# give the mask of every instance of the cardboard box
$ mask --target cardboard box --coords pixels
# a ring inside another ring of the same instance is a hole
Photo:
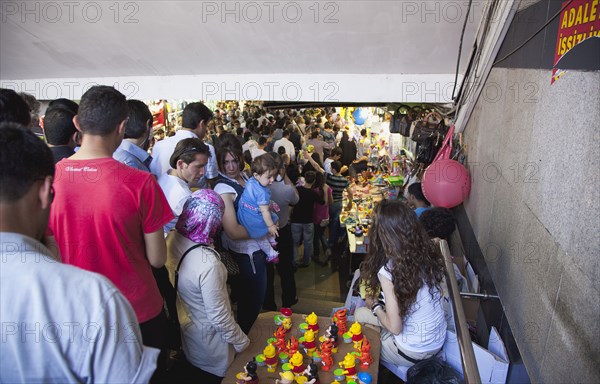
[[[479,293],[480,289],[478,277],[475,273],[470,263],[465,259],[467,258],[463,255],[457,257],[453,257],[453,263],[458,267],[460,272],[466,279],[468,288],[468,292]],[[461,297],[463,308],[467,322],[474,325],[477,321],[480,303],[480,298]]]
[[[496,329],[492,327],[488,349],[485,349],[472,341],[473,349],[479,372],[481,383],[500,384],[506,383],[507,376],[510,363],[503,343]],[[456,333],[449,331],[443,348],[446,362],[464,376],[462,365],[460,351]]]

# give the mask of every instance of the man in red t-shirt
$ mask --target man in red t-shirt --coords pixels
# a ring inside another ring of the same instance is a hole
[[[83,135],[80,150],[70,157],[59,162],[56,166],[55,188],[56,198],[51,210],[50,225],[59,246],[64,262],[105,275],[116,285],[134,308],[141,330],[144,344],[163,349],[165,344],[166,317],[163,310],[163,301],[152,274],[151,266],[159,269],[164,265],[166,258],[166,247],[162,227],[174,217],[162,191],[152,175],[122,164],[112,158],[113,153],[122,141],[128,117],[128,108],[125,96],[113,88],[105,86],[94,86],[82,96],[77,116],[73,119],[76,127]]]

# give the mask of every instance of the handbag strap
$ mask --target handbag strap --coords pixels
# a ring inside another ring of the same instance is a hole
[[[203,244],[196,244],[187,249],[184,253],[178,263],[175,273],[175,289],[178,290],[178,276],[180,267],[183,261],[188,254],[193,250],[199,247],[204,247],[212,250],[211,248],[207,247]]]

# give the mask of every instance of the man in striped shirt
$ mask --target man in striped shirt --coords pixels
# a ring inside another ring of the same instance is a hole
[[[330,207],[329,246],[332,250],[336,246],[341,232],[340,220],[340,216],[343,206],[343,192],[345,189],[348,191],[349,205],[352,205],[352,191],[350,183],[346,177],[340,175],[342,165],[340,161],[333,161],[331,165],[332,174],[326,174],[326,182],[332,190],[333,202]]]

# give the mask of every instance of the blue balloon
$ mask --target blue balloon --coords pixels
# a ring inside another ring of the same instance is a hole
[[[368,111],[364,108],[357,108],[353,113],[354,123],[357,125],[363,125],[365,122],[368,116]]]

